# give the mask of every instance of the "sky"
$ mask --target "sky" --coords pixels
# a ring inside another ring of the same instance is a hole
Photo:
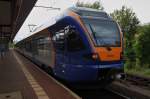
[[[103,7],[104,7],[104,11],[105,11],[108,13],[112,13],[114,10],[119,9],[124,5],[130,8],[135,12],[141,23],[142,24],[149,23],[150,21],[150,8],[149,3],[150,5],[150,0],[38,0],[38,2],[34,5],[37,6],[53,7],[57,9],[46,8],[38,7],[34,7],[28,16],[26,20],[23,24],[19,31],[18,32],[14,40],[15,41],[19,41],[35,33],[36,33],[44,28],[45,28],[55,23],[55,18],[59,17],[59,14],[64,10],[69,7],[74,6],[76,5],[74,4],[78,1],[86,3],[92,3],[96,1],[100,1]],[[60,10],[58,9],[56,8],[60,8]]]

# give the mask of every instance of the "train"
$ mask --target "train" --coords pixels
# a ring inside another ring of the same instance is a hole
[[[60,16],[56,18],[56,23],[20,41],[16,45],[16,49],[21,53],[30,59],[38,64],[38,65],[48,69],[54,76],[61,79],[71,83],[79,83],[96,82],[100,82],[104,81],[110,83],[120,74],[124,72],[123,59],[123,34],[117,22],[112,19],[106,12],[93,9],[89,8],[79,7],[70,7],[63,12]]]

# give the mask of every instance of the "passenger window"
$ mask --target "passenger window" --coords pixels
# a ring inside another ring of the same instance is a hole
[[[70,51],[79,51],[85,49],[85,47],[81,38],[78,32],[75,28],[70,28],[67,34],[67,39],[66,37],[67,41],[67,50]]]
[[[64,51],[65,47],[64,48],[65,43],[65,39],[64,30],[60,30],[60,31],[55,33],[52,38],[53,41],[56,48],[56,50],[63,51]]]

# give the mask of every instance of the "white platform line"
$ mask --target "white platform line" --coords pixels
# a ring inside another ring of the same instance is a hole
[[[20,66],[22,70],[25,75],[25,76],[27,79],[29,83],[33,89],[38,99],[50,99],[44,90],[38,83],[32,75],[27,69],[25,66],[15,53],[14,51],[13,54]]]

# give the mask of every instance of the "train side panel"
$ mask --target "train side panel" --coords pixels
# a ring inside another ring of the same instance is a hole
[[[20,51],[22,53],[33,61],[34,61],[40,65],[49,67],[53,68],[55,64],[55,52],[52,41],[51,42],[50,31],[49,33],[48,29],[45,29],[36,34],[26,39],[22,42],[21,41],[20,45],[23,45]]]

